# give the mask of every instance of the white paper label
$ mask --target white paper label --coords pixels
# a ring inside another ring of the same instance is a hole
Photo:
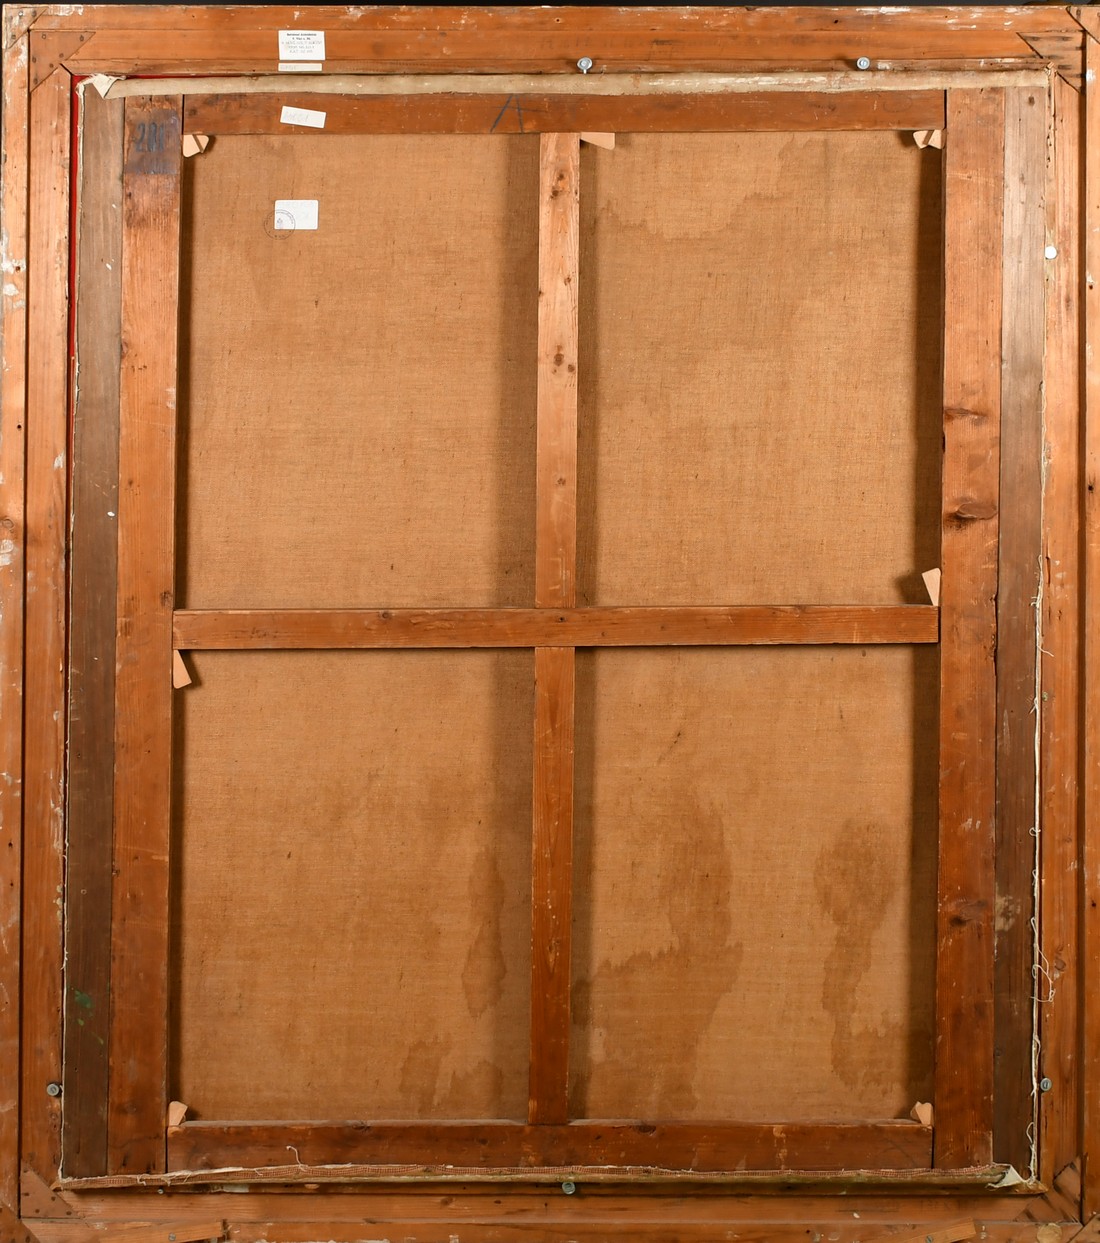
[[[288,106],[284,105],[281,110],[280,120],[282,124],[305,126],[321,129],[325,127],[326,117],[326,112]]]
[[[318,230],[318,200],[276,200],[274,207],[274,227],[276,231]]]
[[[279,30],[278,35],[280,61],[325,61],[325,32],[306,30]]]
[[[319,73],[323,72],[323,64],[314,62],[304,62],[300,63],[290,62],[280,62],[278,68],[280,72],[315,73]]]

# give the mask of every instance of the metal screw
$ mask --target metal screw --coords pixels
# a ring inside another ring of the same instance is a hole
[[[62,1092],[62,1089],[60,1084],[56,1082],[51,1082],[46,1085],[46,1092],[49,1097],[56,1098],[60,1096]]]
[[[1052,1080],[1048,1077],[1043,1077],[1040,1082],[1039,1086],[1041,1091],[1048,1092],[1052,1089],[1053,1085]]]
[[[593,62],[591,58],[587,56],[584,56],[578,60],[577,65],[578,69],[584,74],[586,74],[593,68]]]
[[[571,1181],[566,1181],[561,1184],[563,1193],[567,1195],[572,1195],[575,1193],[576,1189],[575,1183]]]
[[[856,68],[860,70],[868,70],[871,66],[871,61],[869,57],[865,56],[860,56],[856,61]]]

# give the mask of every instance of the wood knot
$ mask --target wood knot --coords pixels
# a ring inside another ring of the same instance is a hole
[[[974,521],[984,521],[994,518],[998,511],[997,505],[991,501],[968,498],[962,500],[945,514],[945,519],[950,525],[961,526]]]
[[[989,907],[986,901],[974,899],[960,899],[951,904],[951,912],[949,918],[949,924],[953,927],[964,927],[984,920],[988,913]]]

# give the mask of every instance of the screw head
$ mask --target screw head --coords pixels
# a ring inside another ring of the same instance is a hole
[[[567,1195],[572,1195],[575,1193],[576,1189],[575,1183],[571,1181],[564,1181],[561,1185],[563,1193]]]
[[[860,56],[856,61],[856,68],[860,70],[868,70],[871,66],[871,61],[869,57],[865,56]]]
[[[583,56],[578,60],[577,65],[578,69],[584,74],[586,74],[593,68],[593,62],[591,58],[587,56]]]
[[[46,1085],[46,1092],[49,1097],[54,1098],[60,1097],[62,1090],[61,1085],[56,1082],[51,1082]]]
[[[1043,1077],[1040,1081],[1039,1086],[1041,1091],[1048,1092],[1052,1089],[1053,1085],[1052,1080],[1048,1077]]]

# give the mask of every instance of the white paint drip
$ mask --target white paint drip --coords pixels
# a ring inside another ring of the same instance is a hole
[[[58,470],[63,468],[65,464],[64,454],[59,454],[55,459],[53,463],[53,469]]]
[[[26,267],[25,260],[8,258],[9,244],[6,230],[0,237],[0,252],[2,256],[0,260],[0,269],[6,276],[25,271]]]
[[[0,566],[6,566],[12,563],[15,546],[14,541],[9,538],[0,539]]]

